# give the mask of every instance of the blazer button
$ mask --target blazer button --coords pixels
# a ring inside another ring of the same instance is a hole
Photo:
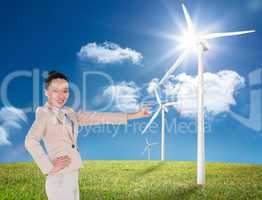
[[[75,146],[76,145],[72,144],[72,148],[75,148]]]

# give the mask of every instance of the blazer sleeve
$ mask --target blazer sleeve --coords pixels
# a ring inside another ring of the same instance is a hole
[[[35,121],[33,123],[27,134],[27,135],[25,139],[25,147],[32,157],[40,169],[43,174],[48,174],[51,170],[53,166],[50,160],[40,143],[40,142],[43,137],[46,125],[47,118],[45,115],[45,111],[41,108],[37,108],[36,111]]]
[[[126,113],[114,112],[84,112],[80,111],[82,112],[75,112],[77,120],[80,126],[91,125],[107,124],[118,125],[123,124],[127,124],[127,115]]]

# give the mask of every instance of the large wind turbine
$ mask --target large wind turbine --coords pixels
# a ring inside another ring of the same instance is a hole
[[[157,102],[159,106],[157,110],[151,118],[150,120],[142,132],[143,135],[146,131],[157,117],[161,111],[161,161],[164,161],[165,159],[165,112],[169,112],[168,111],[167,107],[170,106],[174,106],[178,103],[174,102],[170,102],[163,104],[162,103],[159,95],[157,91],[157,87],[155,84],[153,87],[153,91],[156,97],[157,101]]]
[[[190,16],[184,4],[182,5],[183,12],[186,20],[188,31],[185,38],[184,44],[188,45],[187,46],[182,54],[181,54],[173,65],[166,73],[160,81],[160,84],[163,84],[176,69],[185,59],[187,55],[188,51],[195,47],[197,48],[198,60],[198,102],[197,100],[198,106],[198,124],[197,155],[197,182],[200,186],[205,184],[205,147],[204,124],[204,110],[203,87],[204,81],[203,75],[204,71],[203,60],[203,53],[208,50],[207,44],[207,40],[217,38],[240,35],[255,32],[255,30],[232,32],[214,33],[210,33],[205,35],[197,34]]]
[[[141,153],[144,154],[147,150],[148,156],[148,160],[151,160],[151,153],[152,147],[153,145],[157,145],[159,143],[149,143],[148,139],[146,138],[145,137],[146,146],[143,152]]]

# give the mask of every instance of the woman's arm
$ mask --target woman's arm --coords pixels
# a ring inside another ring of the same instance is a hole
[[[40,142],[42,139],[44,134],[47,121],[48,117],[43,109],[44,108],[38,108],[37,107],[35,120],[32,125],[26,136],[25,141],[25,147],[32,157],[40,169],[43,174],[55,173],[69,165],[71,160],[68,156],[68,155],[58,157],[54,159],[53,163],[50,161],[48,156],[45,152]]]
[[[47,117],[45,115],[45,111],[41,108],[37,108],[36,113],[35,120],[32,125],[26,136],[25,141],[25,147],[27,150],[31,155],[38,166],[42,172],[42,173],[46,174],[51,171],[51,170],[53,166],[40,143],[40,142],[43,137],[44,131],[45,131],[46,121]]]
[[[148,107],[146,107],[141,109],[138,111],[139,112],[127,114],[128,121],[129,120],[143,118],[151,116],[150,115],[150,110],[149,112],[150,108]]]
[[[128,120],[136,119],[146,117],[148,117],[150,114],[148,110],[148,108],[142,108],[142,109],[135,113],[127,114],[129,113],[113,112],[76,112],[76,114],[77,120],[80,126],[91,125],[107,124],[118,125],[123,124],[127,124]]]
[[[126,113],[102,112],[88,112],[83,111],[79,112],[76,112],[76,117],[78,122],[80,126],[92,125],[109,124],[117,125],[122,124],[127,124],[127,115]]]

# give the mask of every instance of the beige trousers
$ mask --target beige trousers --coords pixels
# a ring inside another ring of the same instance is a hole
[[[46,178],[45,188],[48,199],[49,200],[79,200],[79,184],[78,180],[79,176],[79,171],[77,170],[78,171],[70,172],[71,173],[53,175],[49,174]]]

